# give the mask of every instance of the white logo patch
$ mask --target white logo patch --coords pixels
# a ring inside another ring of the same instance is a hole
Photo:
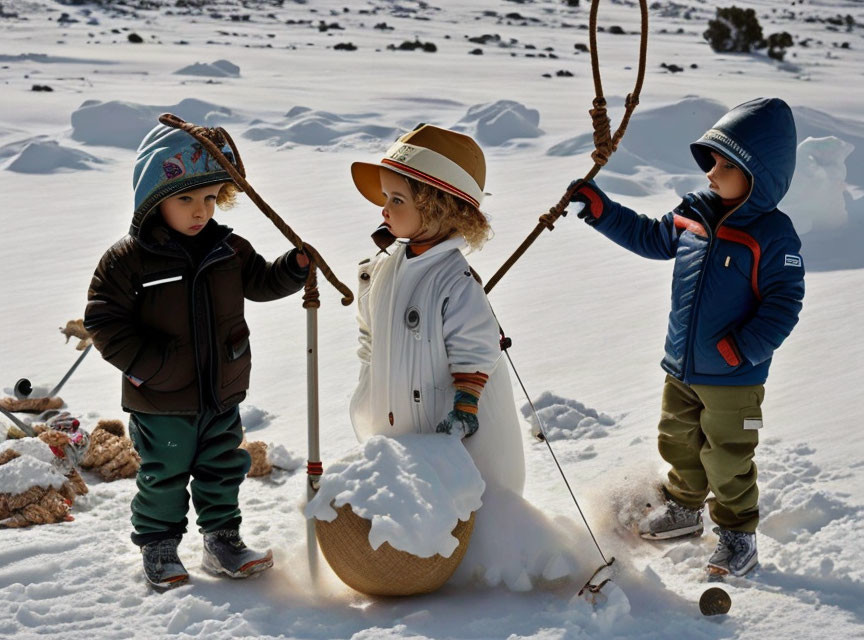
[[[743,428],[746,430],[757,430],[762,428],[763,424],[761,418],[745,418],[743,422]]]
[[[795,255],[786,254],[784,261],[784,266],[791,267],[802,267],[803,262],[801,256]]]

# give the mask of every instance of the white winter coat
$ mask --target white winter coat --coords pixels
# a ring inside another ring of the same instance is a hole
[[[520,429],[507,368],[501,355],[498,326],[481,285],[474,278],[460,249],[464,246],[463,238],[451,238],[408,260],[402,244],[389,255],[381,255],[361,265],[358,297],[361,371],[358,385],[350,404],[350,416],[359,441],[378,434],[434,433],[437,425],[452,410],[455,391],[452,372],[483,372],[490,376],[479,401],[478,432],[463,441],[485,481],[522,494],[525,470]]]

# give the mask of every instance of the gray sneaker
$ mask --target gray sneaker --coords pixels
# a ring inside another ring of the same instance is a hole
[[[149,543],[141,547],[145,577],[152,588],[158,591],[165,591],[181,585],[188,581],[189,576],[177,553],[177,547],[180,541],[177,536]]]
[[[707,567],[709,574],[719,576],[730,574],[737,576],[743,576],[755,567],[758,563],[758,557],[755,533],[742,532],[724,529],[718,527],[713,530],[720,536],[716,549],[709,559]]]
[[[263,553],[249,549],[243,542],[237,529],[226,529],[204,534],[204,546],[202,567],[209,572],[215,574],[223,574],[233,578],[245,578],[272,567],[273,563],[272,553],[269,549]]]
[[[639,533],[642,538],[653,540],[662,540],[688,536],[699,536],[703,534],[702,507],[692,509],[684,506],[667,497],[665,504],[665,510],[658,512],[639,525]]]

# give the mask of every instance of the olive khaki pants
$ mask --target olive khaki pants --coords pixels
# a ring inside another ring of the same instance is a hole
[[[742,386],[688,385],[667,374],[664,386],[658,444],[660,454],[672,467],[668,474],[667,491],[675,501],[689,508],[699,508],[712,491],[714,498],[708,501],[711,518],[722,528],[755,533],[759,518],[758,505],[757,468],[753,460],[762,418],[761,407],[764,396],[764,385]]]
[[[141,458],[141,465],[137,475],[138,492],[132,502],[133,542],[140,545],[167,537],[181,536],[186,530],[189,495],[187,488],[191,476],[191,496],[198,517],[197,524],[202,532],[239,527],[241,519],[238,501],[239,487],[251,465],[251,459],[247,451],[238,448],[242,441],[243,435],[238,407],[219,414],[210,410],[191,416],[132,413],[129,424],[130,437]]]

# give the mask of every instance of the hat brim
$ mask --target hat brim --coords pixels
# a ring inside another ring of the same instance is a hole
[[[386,197],[382,191],[379,169],[384,165],[361,162],[354,162],[351,166],[351,172],[354,183],[360,193],[369,201],[378,206],[383,206],[386,202]]]

